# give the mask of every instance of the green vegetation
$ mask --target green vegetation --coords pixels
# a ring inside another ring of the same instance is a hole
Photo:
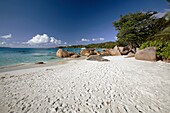
[[[86,46],[84,45],[74,45],[70,46],[61,46],[58,48],[82,48]]]
[[[147,47],[154,46],[156,47],[157,53],[156,52],[158,59],[163,59],[170,58],[170,23],[169,26],[168,26],[163,30],[159,33],[154,35],[153,37],[147,39],[149,40],[142,44],[143,45],[139,48],[143,49]]]
[[[156,54],[158,59],[163,59],[170,58],[170,41],[164,42],[160,40],[156,40],[152,41],[148,41],[142,44],[143,45],[139,48],[142,49],[143,49],[147,47],[154,47],[152,46],[156,47],[156,52],[157,50]]]
[[[114,42],[105,42],[105,43],[91,44],[84,46],[87,48],[112,48],[117,44]]]
[[[170,12],[167,13],[164,17],[160,18],[157,18],[153,16],[158,12],[145,12],[147,13],[138,12],[138,13],[131,14],[133,13],[126,14],[128,15],[121,16],[119,20],[113,23],[113,24],[118,31],[117,38],[118,36],[117,44],[121,46],[129,45],[132,48],[140,47],[140,49],[143,49],[147,47],[155,46],[157,50],[157,58],[160,59],[165,59],[170,58]]]
[[[130,49],[137,48],[144,49],[144,48],[152,46],[155,46],[157,50],[157,58],[160,59],[170,59],[170,12],[167,12],[164,17],[160,18],[156,18],[154,15],[158,13],[156,12],[139,12],[135,13],[130,13],[123,16],[120,16],[120,19],[114,22],[113,23],[114,28],[115,27],[118,32],[117,36],[118,38],[116,42],[109,42],[94,44],[82,45],[78,45],[68,46],[66,47],[73,48],[84,48],[82,47],[89,48],[112,48],[116,45],[121,46],[128,46],[132,48]],[[170,3],[170,1],[168,0],[166,1]]]
[[[102,43],[93,44],[83,45],[79,45],[65,46],[61,46],[58,48],[66,48],[64,47],[69,48],[85,48],[83,47],[88,48],[113,48],[116,44],[116,42],[106,42]]]
[[[113,23],[113,24],[118,31],[119,33],[117,34],[118,40],[118,41],[123,42],[123,41],[125,42],[133,48],[134,47],[140,47],[142,43],[144,43],[147,39],[148,37],[152,36],[158,32],[162,29],[163,29],[165,23],[164,19],[158,19],[153,17],[154,14],[156,14],[156,12],[149,12],[145,13],[139,12],[137,13],[133,13],[135,14],[130,13],[124,16],[121,16],[119,20]]]

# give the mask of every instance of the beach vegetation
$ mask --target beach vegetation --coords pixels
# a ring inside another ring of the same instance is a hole
[[[119,17],[121,18],[117,21],[113,22],[114,27],[118,30],[117,38],[118,36],[118,41],[120,40],[125,42],[133,48],[134,47],[140,47],[142,43],[146,41],[147,37],[151,36],[152,35],[156,32],[155,28],[156,22],[157,24],[157,20],[156,18],[152,18],[154,14],[158,13],[156,12],[149,12],[145,13],[141,12],[136,12],[138,13],[130,13],[126,15],[122,16]]]
[[[65,46],[61,46],[57,48],[114,48],[115,44],[116,45],[118,44],[115,42],[110,41],[110,42],[97,43],[84,45],[79,45]]]
[[[170,21],[169,16],[168,18],[170,12],[166,12],[168,13],[164,16],[160,18],[155,17],[154,15],[158,13],[156,12],[139,12],[135,13],[130,13],[123,16],[120,16],[120,19],[117,21],[113,22],[113,24],[118,32],[117,36],[118,38],[117,42],[119,46],[120,45],[128,45],[132,48],[140,47],[140,49],[142,49],[153,46],[156,47],[157,52],[156,53],[158,59],[165,59],[170,58]]]

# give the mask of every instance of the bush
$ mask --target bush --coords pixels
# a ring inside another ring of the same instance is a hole
[[[166,58],[170,59],[170,41],[168,42],[166,42],[166,47],[165,45],[162,49],[162,58],[166,59]]]
[[[90,44],[89,44],[84,47],[89,48],[112,48],[117,44],[114,42],[104,42],[104,43]]]
[[[152,41],[148,41],[142,44],[140,48],[141,49],[143,49],[149,47],[154,47],[152,46],[156,47],[156,55],[158,59],[165,59],[170,58],[170,41],[168,41],[164,42],[160,40],[158,41],[159,40],[156,40]]]

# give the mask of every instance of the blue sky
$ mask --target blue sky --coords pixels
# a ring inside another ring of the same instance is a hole
[[[120,16],[126,14],[130,12],[147,11],[157,11],[162,14],[169,8],[167,4],[166,0],[0,0],[0,46],[23,47],[39,47],[44,46],[48,47],[51,46],[64,45],[83,44],[103,42],[110,41],[115,41],[115,37],[117,33],[113,27],[112,22],[118,20]]]

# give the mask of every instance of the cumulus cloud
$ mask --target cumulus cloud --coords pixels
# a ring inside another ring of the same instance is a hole
[[[106,39],[102,38],[94,38],[90,39],[86,38],[82,38],[80,41],[76,41],[77,43],[81,42],[85,42],[96,41],[104,41]]]
[[[53,37],[50,37],[50,42],[53,43],[57,44],[61,44],[61,40],[58,40]]]
[[[93,38],[92,41],[104,41],[104,38]]]
[[[91,40],[84,38],[82,38],[81,41],[84,42],[89,42]]]
[[[40,35],[38,34],[31,39],[26,42],[26,44],[34,45],[47,44],[49,43],[54,44],[61,44],[61,40],[58,40],[53,37],[50,37],[46,34]]]
[[[64,42],[64,45],[67,45],[67,42]]]
[[[38,33],[37,35],[32,38],[33,39],[28,40],[28,42],[27,43],[31,45],[38,44],[43,44],[48,42],[49,40],[49,38],[47,34],[39,35]]]
[[[10,34],[2,36],[0,38],[8,39],[12,37],[12,35]]]

